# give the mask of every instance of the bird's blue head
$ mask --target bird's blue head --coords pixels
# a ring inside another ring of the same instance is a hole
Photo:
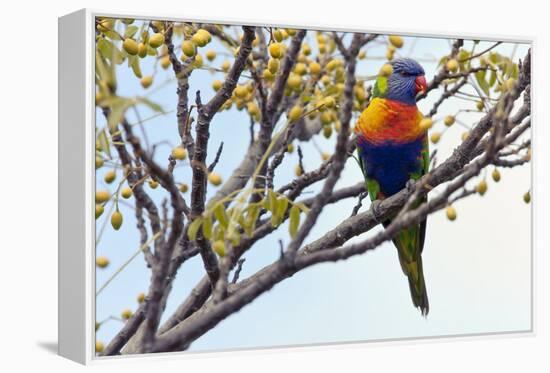
[[[387,85],[386,98],[413,105],[416,103],[416,98],[418,94],[426,92],[427,86],[424,70],[420,64],[414,60],[409,58],[400,58],[391,62],[393,69],[393,71],[388,78]]]

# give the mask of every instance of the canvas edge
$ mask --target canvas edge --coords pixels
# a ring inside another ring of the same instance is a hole
[[[61,316],[59,327],[60,333],[59,354],[83,364],[94,364],[133,359],[152,359],[187,358],[221,356],[227,353],[250,354],[315,349],[361,347],[372,345],[372,341],[379,345],[393,345],[417,343],[432,343],[444,340],[455,341],[465,341],[491,338],[536,336],[535,287],[535,250],[537,246],[536,239],[536,212],[533,203],[531,210],[532,217],[531,258],[531,326],[530,330],[477,334],[393,339],[305,345],[268,346],[251,349],[237,349],[196,352],[161,353],[152,355],[133,355],[97,358],[94,353],[94,341],[93,316],[95,312],[95,304],[93,295],[95,290],[94,265],[95,259],[94,248],[94,226],[92,192],[95,179],[92,154],[93,138],[93,82],[92,77],[94,66],[92,58],[93,46],[93,21],[95,17],[120,17],[142,19],[153,19],[180,20],[238,25],[273,26],[352,32],[391,34],[396,33],[409,36],[424,37],[464,38],[490,40],[529,44],[534,52],[537,39],[533,36],[487,35],[465,33],[461,34],[420,30],[401,30],[377,28],[373,30],[360,27],[335,25],[322,25],[313,23],[303,24],[287,24],[275,21],[255,20],[236,18],[213,19],[199,16],[169,15],[130,12],[108,11],[86,8],[60,18],[59,56],[61,60],[67,52],[75,58],[80,58],[80,66],[87,66],[83,73],[85,88],[83,89],[85,114],[78,108],[73,109],[79,114],[85,116],[86,125],[82,136],[71,144],[73,148],[86,148],[85,159],[86,163],[85,178],[85,204],[87,211],[83,212],[73,208],[73,212],[83,214],[85,221],[85,234],[79,242],[86,247],[79,279],[85,274],[84,293],[83,300],[85,307],[80,314],[84,316],[85,340],[69,339],[78,348],[80,353],[76,358],[62,353],[61,342]],[[61,44],[61,21],[75,16],[84,18],[85,27],[77,27],[79,35],[83,36],[85,50],[76,57],[74,49]],[[62,158],[61,148],[69,139],[62,137],[61,131],[63,127],[60,114],[59,136],[60,202],[62,197],[61,188],[62,175],[61,168],[65,164]],[[532,165],[532,181],[533,195],[536,195],[535,189],[536,157]],[[62,213],[60,204],[60,223],[59,227],[60,247],[60,273],[61,271],[61,235],[67,233],[62,231],[61,219]],[[61,115],[62,105],[61,80],[59,110]],[[61,285],[60,287],[60,314],[62,303]],[[534,154],[537,146],[534,140]],[[69,309],[75,312],[74,308],[69,305]],[[530,104],[534,107],[533,99]],[[535,132],[533,124],[533,136]]]
[[[58,18],[58,173],[59,194],[58,243],[58,354],[81,364],[88,364],[92,355],[92,336],[90,327],[92,320],[91,297],[89,286],[92,280],[92,223],[91,219],[93,182],[91,142],[90,130],[91,126],[91,64],[89,29],[90,14],[88,10],[83,9]]]

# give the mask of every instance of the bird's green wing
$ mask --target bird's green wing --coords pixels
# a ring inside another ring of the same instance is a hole
[[[384,97],[387,90],[387,77],[383,76],[379,76],[376,80],[372,91],[372,98],[380,97]]]
[[[393,241],[398,250],[400,263],[404,273],[408,278],[410,291],[413,302],[413,304],[420,309],[425,316],[429,310],[429,306],[422,266],[422,259],[421,255],[424,245],[426,229],[426,219],[418,224],[403,230],[395,237]],[[420,167],[418,172],[411,175],[412,179],[417,180],[427,173],[429,168],[429,143],[427,134],[423,141],[423,148],[420,157]],[[417,202],[415,207],[426,201],[428,197],[424,197]]]

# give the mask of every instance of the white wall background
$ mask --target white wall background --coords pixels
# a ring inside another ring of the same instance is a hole
[[[468,1],[446,5],[438,1],[425,2],[397,1],[372,6],[347,0],[320,6],[293,1],[270,2],[260,6],[258,2],[245,3],[203,2],[169,3],[134,1],[119,2],[115,7],[111,2],[99,0],[92,5],[105,10],[146,12],[178,16],[208,16],[214,18],[230,17],[257,21],[329,25],[363,28],[455,33],[464,32],[499,35],[539,36],[534,75],[537,114],[534,157],[538,172],[534,199],[537,206],[536,215],[535,260],[537,264],[536,336],[519,338],[484,338],[466,341],[447,339],[433,343],[429,341],[312,348],[282,352],[227,353],[215,356],[204,355],[182,358],[118,361],[99,364],[106,371],[195,370],[208,371],[279,371],[283,369],[318,371],[383,369],[383,371],[399,369],[437,371],[444,367],[447,372],[480,371],[548,371],[545,344],[550,343],[550,323],[543,317],[550,312],[546,285],[550,279],[544,265],[548,259],[544,243],[550,238],[544,224],[549,217],[545,210],[550,198],[541,191],[550,189],[550,182],[543,166],[550,158],[542,140],[550,137],[544,121],[548,119],[546,87],[550,82],[545,71],[549,58],[546,12],[523,0],[516,8],[509,4]],[[44,369],[59,371],[74,371],[81,367],[54,355],[57,325],[57,253],[56,249],[57,161],[56,91],[57,87],[57,17],[90,4],[82,1],[66,1],[46,4],[21,1],[3,6],[3,55],[0,61],[3,118],[0,149],[3,169],[0,193],[2,197],[2,266],[0,270],[2,337],[0,343],[3,370]]]

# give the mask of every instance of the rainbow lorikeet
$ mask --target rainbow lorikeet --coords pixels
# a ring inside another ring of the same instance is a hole
[[[398,192],[409,185],[409,180],[416,180],[428,172],[429,162],[429,154],[427,133],[419,125],[423,117],[416,105],[416,97],[427,90],[427,86],[423,68],[416,61],[406,58],[391,61],[391,74],[379,75],[373,89],[373,97],[367,108],[361,114],[356,124],[358,159],[364,175],[368,193],[374,204]],[[420,309],[423,315],[428,315],[429,305],[423,272],[421,255],[424,243],[426,228],[426,220],[402,231],[393,240],[403,272],[408,278],[411,296],[414,306]],[[388,226],[392,220],[383,221],[383,226]]]

